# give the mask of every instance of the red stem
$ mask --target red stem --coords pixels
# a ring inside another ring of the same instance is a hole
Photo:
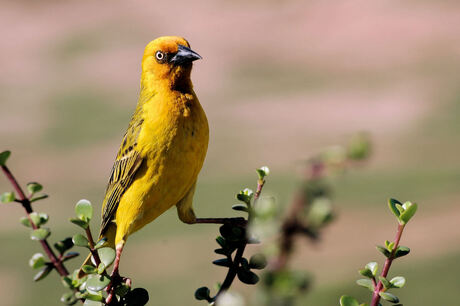
[[[101,262],[101,261],[97,252],[98,251],[94,249],[95,245],[91,232],[89,224],[88,223],[88,227],[85,230],[89,244],[90,248],[90,251],[95,261],[96,265],[97,268]]]
[[[31,225],[34,230],[39,228],[31,219],[30,215],[33,211],[30,200],[26,196],[22,189],[13,175],[10,171],[7,166],[2,165],[1,167],[5,175],[12,185],[19,197],[19,201],[25,210],[28,218]],[[46,239],[39,241],[43,248],[49,259],[56,269],[61,276],[65,276],[70,275],[68,271],[61,261],[57,258]]]
[[[385,261],[383,269],[380,275],[381,276],[385,278],[387,277],[390,267],[394,259],[395,254],[398,247],[405,225],[406,224],[399,224],[394,243],[395,243],[393,250],[390,255]],[[380,293],[383,287],[383,284],[380,280],[375,288],[372,299],[371,306],[377,306],[379,303],[380,297],[379,293]]]

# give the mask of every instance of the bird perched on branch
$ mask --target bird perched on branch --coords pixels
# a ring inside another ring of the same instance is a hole
[[[190,77],[193,61],[201,59],[200,55],[193,51],[187,41],[182,37],[168,36],[155,39],[146,46],[142,61],[141,87],[138,103],[123,139],[111,172],[103,204],[100,238],[106,238],[108,245],[117,249],[112,275],[117,277],[121,253],[128,237],[158,217],[171,207],[176,206],[179,218],[186,223],[197,223],[192,206],[192,202],[198,175],[202,167],[207,150],[209,129],[206,116],[194,91]],[[84,264],[88,263],[90,259],[89,255]],[[80,270],[79,276],[83,276],[84,272]]]

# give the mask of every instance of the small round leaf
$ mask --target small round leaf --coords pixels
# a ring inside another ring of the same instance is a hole
[[[379,292],[379,294],[383,299],[392,303],[397,303],[399,302],[399,298],[396,296],[390,293],[386,292]]]
[[[44,266],[46,262],[44,255],[40,253],[35,253],[29,261],[29,265],[31,268],[36,269],[40,268]]]
[[[374,289],[372,281],[369,279],[360,279],[355,282],[360,286],[367,288],[372,292]]]
[[[402,288],[405,284],[406,281],[404,277],[400,276],[399,276],[392,278],[390,281],[392,287],[397,288]]]
[[[246,284],[254,285],[255,284],[259,281],[259,278],[254,272],[242,269],[239,269],[237,273],[238,279],[242,282]]]
[[[407,202],[403,204],[403,208],[405,208],[404,213],[403,211],[399,217],[399,218],[402,224],[404,224],[408,223],[411,218],[413,217],[417,210],[417,204],[415,203]]]
[[[97,271],[96,267],[89,265],[83,265],[82,268],[83,271],[88,274],[93,274],[97,272]]]
[[[102,247],[97,250],[97,252],[100,258],[102,263],[104,263],[105,267],[109,267],[113,262],[115,260],[116,254],[115,250],[109,247]]]
[[[410,253],[410,248],[409,248],[405,246],[398,246],[398,248],[396,250],[395,255],[394,257],[396,258],[404,256]]]
[[[0,202],[5,203],[5,204],[8,203],[13,202],[15,199],[15,193],[13,192],[4,192],[0,197]]]
[[[43,279],[52,271],[53,267],[52,265],[46,265],[43,269],[38,272],[34,277],[34,281],[39,281]]]
[[[40,184],[36,182],[31,182],[26,185],[28,186],[26,186],[29,193],[29,194],[33,194],[39,192],[43,189],[43,186]]]
[[[264,269],[266,266],[267,265],[267,261],[266,257],[262,254],[256,254],[252,256],[251,257],[249,263],[249,267],[253,269]]]
[[[26,217],[21,217],[20,219],[20,223],[27,227],[32,227],[32,226],[29,219]]]
[[[378,263],[376,262],[369,262],[365,267],[371,271],[373,276],[376,276],[378,269]]]
[[[107,287],[107,286],[110,282],[110,279],[106,276],[104,275],[92,274],[88,276],[86,283],[87,290],[88,289],[97,292],[102,290]]]
[[[93,213],[93,209],[91,204],[88,200],[82,199],[76,204],[75,209],[76,214],[79,219],[84,221],[87,222],[91,220]]]
[[[51,234],[49,229],[45,228],[41,228],[31,231],[30,236],[32,240],[38,240],[36,241],[43,240],[44,240],[49,237],[50,233]]]
[[[201,287],[196,290],[194,296],[195,294],[195,299],[200,300],[209,300],[210,298],[210,291],[208,287]]]
[[[358,301],[354,298],[346,295],[343,295],[340,299],[340,306],[359,306],[359,305]]]
[[[75,246],[86,247],[90,248],[89,247],[89,242],[87,238],[81,234],[77,234],[72,237],[72,241]]]

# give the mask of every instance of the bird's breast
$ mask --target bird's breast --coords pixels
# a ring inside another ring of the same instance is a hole
[[[141,178],[146,184],[146,201],[153,203],[161,201],[161,205],[170,206],[175,205],[185,194],[194,183],[203,164],[206,154],[209,134],[206,116],[198,100],[194,94],[178,95],[173,99],[162,99],[148,102],[144,111],[144,123],[139,138],[139,145],[142,149],[141,154],[144,158],[146,167]],[[158,95],[154,97],[159,99]]]

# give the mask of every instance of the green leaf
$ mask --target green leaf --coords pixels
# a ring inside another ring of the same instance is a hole
[[[72,241],[75,246],[85,247],[89,248],[89,242],[87,238],[81,234],[77,234],[72,237]]]
[[[222,236],[218,236],[216,239],[216,241],[221,247],[225,249],[227,245],[226,241],[225,240]]]
[[[246,284],[250,284],[251,285],[255,284],[259,281],[259,277],[253,272],[248,270],[243,269],[239,269],[237,273],[238,279],[242,282]]]
[[[396,204],[397,205],[403,205],[398,200],[391,198],[388,200],[388,204],[391,211],[398,219],[400,215],[399,209],[398,211]]]
[[[20,223],[27,227],[32,227],[32,226],[29,219],[26,217],[21,217],[20,219]]]
[[[76,257],[80,255],[79,254],[78,252],[68,252],[63,258],[63,262],[67,261],[68,260]]]
[[[398,258],[406,255],[410,253],[410,249],[408,247],[404,246],[398,246],[398,248],[396,250],[394,258]]]
[[[369,278],[373,278],[374,276],[372,272],[369,268],[365,267],[367,268],[358,271],[361,275]]]
[[[36,182],[31,182],[27,184],[26,187],[30,195],[31,195],[40,191],[43,189],[43,186],[40,184]]]
[[[225,255],[227,255],[228,252],[225,250],[221,248],[217,249],[215,249],[214,252],[218,254]]]
[[[340,306],[359,306],[359,305],[358,301],[354,298],[350,296],[344,295],[340,298]]]
[[[388,258],[388,256],[389,258],[391,254],[385,247],[378,245],[376,247],[378,251],[382,253],[384,256]]]
[[[123,284],[119,286],[115,289],[115,294],[121,297],[124,297],[131,289],[130,287],[125,284]]]
[[[417,205],[416,203],[406,202],[403,205],[404,211],[400,216],[399,218],[402,224],[404,224],[408,223],[411,218],[413,217],[417,210]]]
[[[54,246],[57,251],[62,255],[63,254],[68,250],[72,248],[74,244],[73,243],[72,238],[68,237],[56,243],[55,242]]]
[[[75,209],[76,214],[79,219],[85,221],[85,222],[89,222],[91,220],[93,213],[93,209],[91,204],[88,200],[82,199],[76,204]]]
[[[34,269],[37,269],[42,267],[45,266],[46,262],[44,255],[40,253],[35,253],[31,258],[29,261],[29,266]]]
[[[77,302],[77,298],[75,296],[73,292],[69,292],[62,295],[60,301],[65,304],[68,305],[73,305]]]
[[[392,278],[390,281],[392,287],[397,288],[402,288],[405,284],[406,281],[404,277],[400,276],[399,276]]]
[[[208,287],[201,287],[196,290],[194,296],[195,294],[195,299],[200,300],[209,300],[210,298],[210,291]]]
[[[5,203],[5,204],[8,203],[13,202],[15,199],[15,193],[13,192],[4,192],[0,197],[0,202]]]
[[[33,212],[29,214],[30,218],[35,225],[39,227],[47,222],[49,218],[47,214],[45,213],[41,213]]]
[[[238,211],[243,211],[248,212],[248,209],[246,205],[242,204],[236,204],[232,206],[232,209]]]
[[[221,266],[230,267],[230,266],[232,262],[227,258],[221,258],[223,259],[214,260],[212,263],[216,265]]]
[[[6,161],[7,161],[11,154],[11,152],[9,151],[4,151],[0,153],[0,166],[4,166],[6,165]]]
[[[264,166],[258,169],[256,169],[256,171],[260,180],[262,180],[267,176],[269,175],[270,171],[268,167],[266,166]]]
[[[102,306],[105,305],[101,302],[94,301],[89,299],[86,299],[83,305],[84,306]]]
[[[378,277],[378,278],[382,283],[385,288],[389,289],[391,288],[391,284],[390,283],[385,277],[381,276]]]
[[[99,274],[103,274],[106,269],[106,268],[105,264],[101,262],[98,267],[97,269],[97,273]]]
[[[82,220],[74,218],[71,218],[70,221],[71,222],[74,224],[75,224],[80,227],[86,230],[87,229],[89,225],[88,222],[86,222]]]
[[[107,240],[107,237],[106,239],[105,237],[101,239],[95,244],[94,249],[98,249],[102,247],[106,244]]]
[[[249,263],[249,268],[256,269],[263,269],[265,268],[267,264],[267,260],[265,256],[262,254],[256,254],[252,256],[251,257]]]
[[[52,271],[53,267],[52,265],[47,265],[37,273],[34,277],[34,281],[39,281],[43,279]]]
[[[49,229],[47,228],[41,228],[31,231],[30,236],[32,240],[44,240],[49,237],[50,233],[51,234]]]
[[[372,281],[369,279],[360,279],[355,282],[360,286],[367,288],[372,292],[374,289],[374,287]]]
[[[96,267],[95,267],[91,265],[84,265],[81,267],[84,272],[88,274],[95,274],[97,271]]]
[[[106,276],[104,275],[92,274],[90,275],[89,275],[87,280],[86,283],[86,288],[92,291],[93,291],[97,292],[102,290],[107,287],[107,286],[110,282],[110,279]]]
[[[72,289],[73,287],[72,283],[72,279],[70,278],[71,277],[65,276],[61,278],[61,281],[64,286],[64,287]]]
[[[109,247],[102,247],[97,250],[97,254],[98,253],[102,263],[104,263],[105,267],[109,267],[113,262],[115,260],[116,254],[115,250]]]
[[[102,295],[91,294],[87,294],[85,298],[87,299],[85,300],[89,300],[95,302],[102,302],[104,299]],[[98,303],[98,305],[103,305],[100,303]],[[84,305],[86,305],[85,303]]]
[[[247,204],[248,205],[250,205],[253,195],[253,191],[251,189],[247,188],[246,188],[238,193],[236,196],[237,199]]]
[[[30,201],[32,203],[36,201],[37,201],[48,198],[48,195],[47,194],[43,194],[32,198]]]
[[[390,293],[386,292],[379,292],[379,294],[383,299],[392,303],[397,303],[399,302],[399,298],[396,296]]]
[[[378,263],[376,262],[369,262],[365,267],[371,271],[373,276],[376,276],[378,269]]]

